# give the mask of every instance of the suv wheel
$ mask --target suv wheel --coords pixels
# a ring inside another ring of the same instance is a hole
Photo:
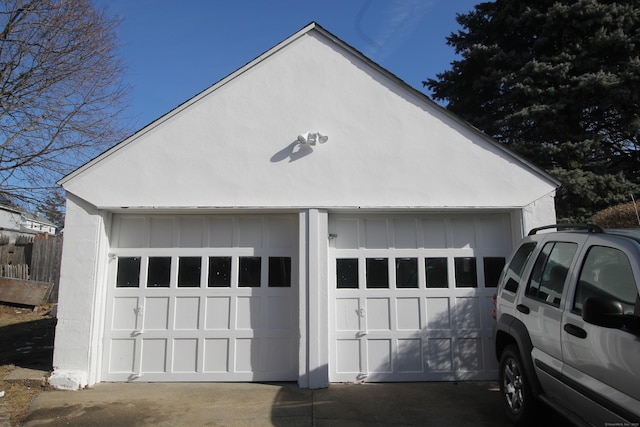
[[[507,416],[511,422],[517,425],[525,425],[532,424],[535,420],[537,402],[534,397],[528,380],[524,371],[524,367],[520,356],[516,346],[511,345],[506,347],[501,356],[499,371],[499,382],[503,405],[506,411]]]

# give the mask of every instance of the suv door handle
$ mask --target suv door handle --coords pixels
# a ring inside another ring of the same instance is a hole
[[[530,308],[527,306],[522,304],[518,304],[516,307],[517,310],[525,314],[529,314],[530,312]]]
[[[579,338],[583,339],[587,337],[587,332],[583,329],[575,325],[568,323],[564,325],[563,329],[568,333]]]

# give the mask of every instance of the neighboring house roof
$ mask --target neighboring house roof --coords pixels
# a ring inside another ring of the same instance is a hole
[[[11,206],[0,204],[0,211],[4,211],[9,213],[9,217],[3,215],[0,219],[0,230],[15,233],[31,234],[35,235],[51,229],[55,232],[56,226],[50,221],[46,219],[24,211],[20,208],[16,206]],[[40,229],[32,227],[37,224]],[[48,230],[42,230],[43,227]]]
[[[465,207],[523,206],[555,190],[561,183],[541,169],[501,145],[410,86],[316,23],[311,23],[284,41],[60,180],[67,191],[99,207],[109,208],[128,207],[214,207],[353,206],[381,206],[381,198],[388,197],[388,207]],[[310,151],[297,146],[294,136],[306,130],[328,133],[327,147],[315,147]],[[348,195],[335,186],[341,182],[354,188]],[[299,160],[311,154],[316,160],[301,165]],[[404,188],[404,182],[429,188]],[[495,197],[496,187],[506,196],[499,200]],[[372,169],[384,178],[373,179]],[[273,167],[280,162],[289,167]],[[283,196],[272,189],[289,193]]]
[[[52,227],[56,227],[54,223],[45,218],[38,215],[30,214],[32,213],[23,212],[22,215],[24,218],[26,220],[40,224]]]
[[[0,210],[2,210],[7,211],[13,213],[22,214],[25,212],[24,211],[16,206],[13,206],[5,204],[0,204]]]

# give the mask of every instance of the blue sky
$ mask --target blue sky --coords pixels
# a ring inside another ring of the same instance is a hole
[[[107,15],[121,17],[123,21],[118,31],[120,51],[126,70],[126,81],[131,87],[131,103],[126,113],[132,131],[141,128],[236,70],[307,25],[314,21],[415,88],[426,93],[421,82],[449,68],[449,64],[455,57],[453,49],[446,45],[445,37],[460,28],[455,19],[456,13],[467,13],[481,0],[93,0],[96,7],[105,9]]]

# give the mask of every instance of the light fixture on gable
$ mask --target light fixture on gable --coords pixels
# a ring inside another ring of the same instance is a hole
[[[297,141],[302,145],[312,146],[318,143],[323,144],[328,140],[328,136],[324,135],[319,132],[306,132],[297,136]]]

